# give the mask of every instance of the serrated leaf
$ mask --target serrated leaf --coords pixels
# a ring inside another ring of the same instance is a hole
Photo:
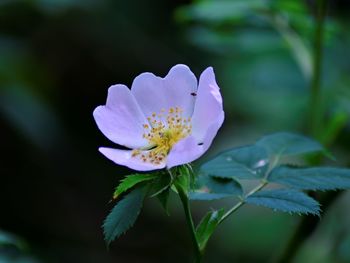
[[[170,190],[171,188],[169,187],[157,195],[158,199],[160,202],[164,210],[169,217],[168,201],[169,201]]]
[[[190,200],[203,201],[207,201],[216,200],[224,198],[230,197],[234,196],[232,194],[216,193],[198,192],[190,192],[189,194],[189,198]]]
[[[242,195],[243,192],[242,187],[239,182],[232,178],[223,178],[210,176],[210,175],[201,174],[197,177],[196,184],[196,190],[200,190],[215,193],[223,193],[237,195]]]
[[[189,197],[192,200],[212,200],[235,196],[239,196],[243,194],[242,186],[235,180],[231,178],[220,178],[214,177],[204,174],[197,176],[196,189],[192,192],[190,192]]]
[[[137,218],[140,212],[143,202],[145,195],[145,191],[144,187],[140,188],[136,188],[128,194],[120,201],[116,204],[110,213],[105,220],[103,225],[104,235],[105,240],[108,246],[115,238],[117,238],[125,232],[133,225]]]
[[[298,155],[310,153],[318,153],[316,152],[327,154],[324,148],[321,144],[316,141],[304,136],[296,134],[284,132],[279,133],[272,134],[263,137],[256,142],[256,144],[266,149],[269,155],[271,156],[294,155]]]
[[[123,193],[131,188],[137,184],[141,183],[142,182],[151,180],[157,178],[157,174],[134,174],[126,177],[122,180],[121,181],[119,185],[117,186],[113,195],[114,200],[115,199]]]
[[[206,214],[198,225],[196,231],[196,235],[199,245],[201,251],[203,251],[210,237],[211,236],[218,225],[220,220],[224,214],[224,209],[220,209],[220,210],[211,211]]]
[[[274,169],[269,176],[268,181],[282,184],[287,186],[303,190],[327,190],[346,189],[350,189],[350,169],[343,168],[325,167],[299,168],[294,168],[286,166],[281,166]]]
[[[226,178],[254,179],[261,178],[265,172],[268,166],[268,157],[265,149],[259,146],[252,145],[243,147],[235,148],[224,152],[215,157],[201,166],[201,171],[206,174],[217,177]]]
[[[172,180],[169,174],[167,173],[160,173],[156,175],[158,176],[157,177],[152,183],[151,193],[150,196],[153,197],[157,196],[171,187]]]
[[[261,191],[254,194],[248,197],[245,201],[248,203],[267,207],[277,211],[302,214],[310,214],[319,215],[320,211],[319,203],[315,200],[304,193],[296,190],[290,189],[280,189],[274,190]]]

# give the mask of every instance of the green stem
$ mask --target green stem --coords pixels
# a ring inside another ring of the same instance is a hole
[[[191,213],[190,209],[189,200],[187,195],[181,186],[179,186],[175,184],[177,190],[183,206],[186,218],[187,223],[189,227],[190,233],[195,252],[195,263],[200,263],[202,255],[199,246],[196,236],[196,233]]]
[[[317,136],[317,132],[320,127],[322,114],[321,107],[321,82],[322,70],[323,48],[324,25],[327,7],[327,0],[317,0],[317,8],[316,25],[314,43],[313,71],[310,89],[310,106],[309,133],[314,136]],[[308,217],[302,218],[293,235],[289,241],[286,248],[282,253],[277,262],[284,263],[292,262],[297,252],[304,242],[313,232],[316,228],[319,222],[318,218]],[[328,198],[331,204],[335,198]],[[327,207],[324,206],[324,212]]]
[[[314,44],[313,69],[312,79],[310,85],[310,121],[310,125],[309,129],[311,134],[315,136],[317,133],[320,124],[321,116],[321,84],[322,70],[323,48],[324,24],[326,14],[327,6],[327,0],[317,0],[317,7],[316,26]]]
[[[195,263],[201,263],[202,253],[200,249],[196,235],[196,232],[191,213],[189,200],[187,194],[181,186],[175,183],[175,186],[177,190],[184,209],[185,214],[186,218],[187,224],[189,228],[194,249],[195,255]],[[186,175],[181,175],[184,176]]]
[[[247,198],[255,193],[259,191],[269,183],[264,179],[263,179],[261,183],[256,187],[249,192],[244,198],[224,214],[222,218],[220,219],[219,224],[220,224],[226,219],[233,213],[246,203],[245,200]]]
[[[233,213],[245,204],[245,200],[250,196],[261,190],[263,188],[268,184],[268,180],[267,179],[272,169],[278,164],[280,157],[280,155],[277,155],[270,164],[268,169],[265,173],[264,177],[261,180],[260,184],[258,185],[254,188],[247,194],[244,197],[244,198],[224,214],[219,223],[220,224]]]
[[[312,57],[311,53],[309,49],[306,45],[303,39],[293,30],[289,24],[287,19],[283,16],[278,14],[271,14],[270,18],[270,22],[273,27],[277,30],[288,45],[305,78],[309,81],[311,77],[312,73]]]

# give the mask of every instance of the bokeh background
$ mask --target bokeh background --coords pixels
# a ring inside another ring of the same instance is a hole
[[[250,143],[265,134],[278,131],[294,131],[314,136],[329,147],[338,160],[331,165],[350,166],[350,5],[348,0],[329,0],[326,14],[321,85],[321,103],[317,110],[320,120],[318,128],[311,133],[308,128],[310,105],[310,86],[312,82],[313,44],[315,29],[316,0],[147,0],[0,0],[0,116],[1,130],[0,184],[0,263],[82,262],[86,263],[135,262],[191,262],[191,244],[180,203],[175,196],[171,196],[170,217],[165,214],[159,204],[152,200],[148,200],[135,226],[106,250],[100,225],[114,204],[109,202],[114,189],[120,179],[132,171],[115,165],[96,151],[99,146],[113,146],[97,129],[91,114],[96,106],[104,104],[109,86],[118,83],[131,84],[134,77],[147,70],[163,77],[174,64],[183,63],[189,65],[197,76],[208,66],[213,66],[223,94],[226,120],[211,149],[199,162],[226,148]],[[247,205],[223,224],[209,243],[205,262],[271,262],[280,255],[301,218]],[[294,262],[350,262],[350,194],[343,192],[329,205],[315,229],[298,250]],[[195,219],[217,204],[193,203]]]

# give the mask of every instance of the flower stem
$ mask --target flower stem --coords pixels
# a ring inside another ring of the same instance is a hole
[[[202,253],[200,249],[199,246],[193,221],[190,209],[190,206],[188,197],[186,193],[182,187],[176,184],[175,185],[175,186],[177,190],[183,206],[186,218],[187,223],[190,231],[191,237],[193,244],[195,255],[195,263],[201,263]]]
[[[309,129],[311,134],[315,136],[317,133],[319,126],[321,122],[321,104],[321,84],[322,70],[323,48],[324,24],[326,15],[327,5],[327,0],[319,0],[315,2],[317,6],[316,21],[316,25],[314,43],[313,69],[312,74],[312,79],[310,85],[310,121],[310,125]]]
[[[220,219],[219,224],[220,224],[233,213],[246,203],[245,200],[247,198],[255,193],[259,191],[269,183],[264,179],[263,179],[260,184],[253,189],[239,202],[224,214],[222,218]]]

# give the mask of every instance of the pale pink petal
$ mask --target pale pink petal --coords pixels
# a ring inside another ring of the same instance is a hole
[[[206,152],[212,143],[219,129],[222,125],[224,120],[224,111],[221,111],[217,118],[214,122],[212,122],[208,128],[204,137],[203,144],[203,151]]]
[[[180,141],[176,144],[174,146],[171,150],[167,158],[167,168],[169,169],[175,166],[184,164],[189,163],[197,159],[201,156],[207,151],[216,135],[223,122],[224,118],[224,112],[222,111],[219,115],[216,121],[209,126],[203,139],[203,143],[199,144],[198,143],[195,137],[191,136],[184,139]]]
[[[191,71],[186,65],[179,64],[173,67],[169,72],[165,78],[158,77],[151,73],[144,73],[135,78],[131,90],[142,110],[147,117],[151,116],[153,112],[157,114],[163,109],[167,111],[171,108],[180,107],[183,111],[183,116],[188,117],[192,116],[194,107],[195,95],[197,88],[197,79]]]
[[[203,149],[203,145],[199,145],[194,137],[191,136],[184,139],[183,139],[174,145],[169,154],[167,158],[167,168],[169,169],[175,166],[176,166],[192,162],[204,153]]]
[[[99,128],[106,137],[115,143],[131,148],[138,148],[146,146],[149,142],[142,137],[144,131],[143,124],[147,124],[148,122],[130,91],[125,85],[114,85],[109,88],[108,93],[107,101],[105,106],[99,106],[94,110],[93,115]]]
[[[130,150],[124,150],[109,148],[102,147],[98,149],[103,155],[115,163],[119,165],[122,165],[128,167],[128,168],[140,171],[149,171],[159,169],[161,169],[165,167],[165,162],[162,163],[158,165],[153,164],[149,162],[143,162],[140,158],[139,156],[132,156],[132,151]],[[140,153],[148,153],[145,151]]]
[[[216,82],[214,73],[212,67],[208,67],[200,76],[199,85],[197,93],[197,98],[195,104],[194,112],[192,118],[192,126],[193,124],[192,134],[197,140],[199,142],[203,142],[205,136],[210,125],[218,121],[223,110],[222,98],[220,92],[220,90]]]

